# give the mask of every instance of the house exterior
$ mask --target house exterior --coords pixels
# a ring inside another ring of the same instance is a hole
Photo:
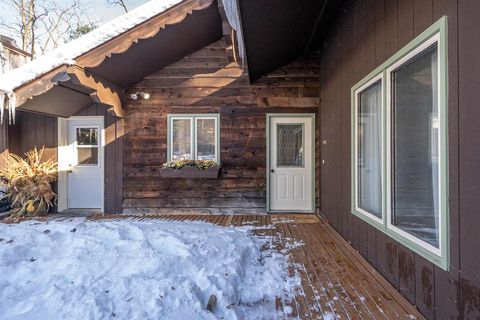
[[[3,35],[0,35],[0,74],[5,73],[12,69],[19,67],[24,64],[28,62],[32,58],[30,54],[22,50],[18,47],[13,39]]]
[[[14,117],[15,123],[2,122],[0,144],[1,150],[20,153],[42,146],[59,161],[58,210],[79,209],[99,209],[106,213],[192,213],[211,214],[291,212],[321,213],[340,234],[429,319],[472,319],[480,317],[479,233],[480,217],[478,213],[480,191],[478,106],[480,65],[478,40],[480,4],[475,0],[457,1],[431,0],[427,1],[351,0],[342,1],[242,1],[183,0],[167,8],[146,16],[139,10],[127,19],[117,21],[117,34],[106,28],[83,40],[87,50],[68,49],[56,55],[64,58],[47,67],[32,63],[0,79],[1,101]],[[163,162],[185,159],[214,160],[223,166],[218,179],[167,179],[160,177]]]

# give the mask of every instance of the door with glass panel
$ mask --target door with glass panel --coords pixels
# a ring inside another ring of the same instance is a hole
[[[314,154],[314,116],[290,116],[274,115],[269,117],[269,197],[269,211],[314,211],[315,170],[313,158]]]
[[[77,120],[73,119],[68,121],[68,146],[71,153],[68,173],[68,207],[71,209],[98,209],[102,208],[103,195],[102,154],[102,139],[101,130],[103,126],[103,120],[99,119],[81,119]]]

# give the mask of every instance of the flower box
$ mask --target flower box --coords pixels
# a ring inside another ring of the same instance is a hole
[[[176,169],[170,168],[160,168],[160,174],[162,178],[179,178],[202,179],[213,179],[218,178],[221,167],[220,166],[217,166],[204,169],[192,167],[184,167]]]

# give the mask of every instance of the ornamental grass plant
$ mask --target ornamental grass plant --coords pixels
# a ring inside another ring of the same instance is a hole
[[[57,163],[53,158],[43,161],[44,148],[39,150],[35,149],[26,153],[24,158],[14,154],[10,153],[4,156],[5,165],[0,170],[0,179],[5,189],[5,195],[11,202],[13,210],[11,217],[18,219],[25,216],[36,216],[46,214],[51,207],[56,203],[57,195],[53,192],[51,184],[57,180]]]

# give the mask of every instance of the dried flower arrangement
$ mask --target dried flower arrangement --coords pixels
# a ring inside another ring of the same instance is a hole
[[[25,154],[25,159],[15,154],[8,154],[4,156],[5,162],[5,166],[0,169],[0,178],[2,183],[6,188],[6,197],[11,201],[13,209],[12,218],[19,219],[24,216],[34,216],[46,214],[56,201],[57,196],[52,189],[51,183],[57,180],[57,164],[53,158],[43,161],[44,148],[39,150],[35,149]]]

